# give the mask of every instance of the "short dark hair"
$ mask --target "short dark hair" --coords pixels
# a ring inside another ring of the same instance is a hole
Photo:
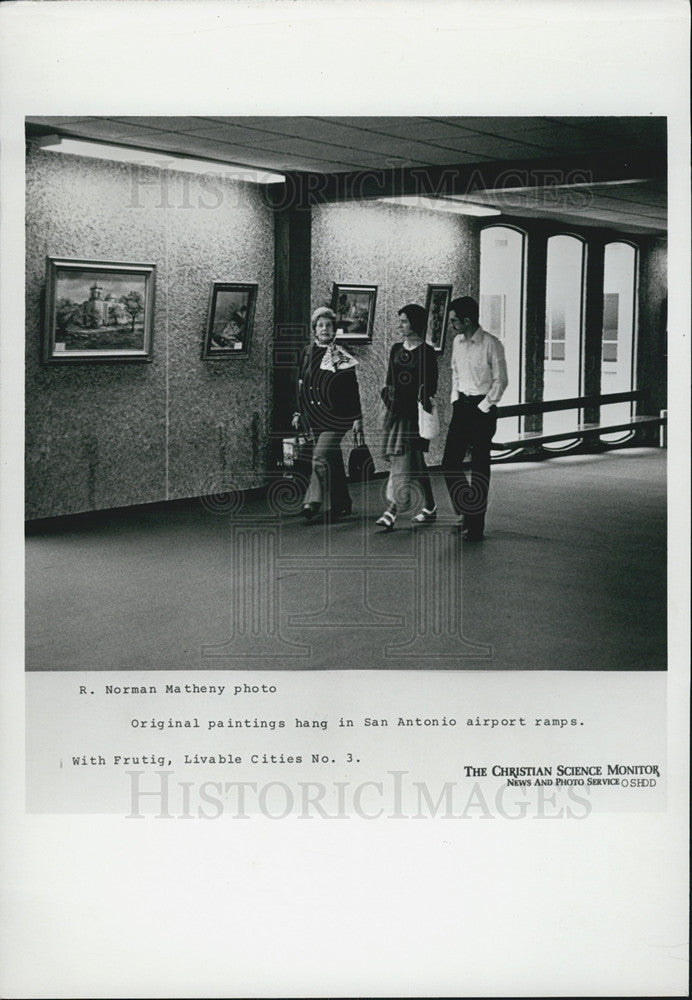
[[[398,315],[405,315],[409,322],[414,332],[419,336],[424,337],[427,325],[427,312],[423,307],[417,304],[407,304],[398,310]]]
[[[469,318],[473,323],[478,324],[479,320],[479,306],[475,299],[469,296],[453,299],[449,305],[450,311],[454,311],[457,318],[462,319]]]

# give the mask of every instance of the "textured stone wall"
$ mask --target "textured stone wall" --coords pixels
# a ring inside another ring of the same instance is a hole
[[[639,319],[637,388],[649,390],[649,401],[641,406],[640,412],[656,413],[667,407],[667,333],[670,337],[681,336],[680,331],[673,330],[667,331],[667,241],[660,239],[642,240],[640,247]]]
[[[33,150],[27,158],[26,231],[26,517],[34,518],[198,495],[226,487],[249,488],[265,482],[271,397],[269,350],[273,318],[274,243],[272,214],[256,188],[227,180]],[[157,264],[153,361],[43,365],[40,360],[46,256]],[[212,280],[257,282],[258,293],[250,358],[202,362],[201,348]]]
[[[314,208],[312,238],[312,279],[313,305],[330,304],[333,282],[378,285],[372,345],[347,347],[360,362],[358,372],[364,415],[365,433],[378,469],[387,469],[378,448],[382,414],[379,394],[384,381],[391,344],[398,339],[397,312],[403,305],[413,302],[425,306],[428,284],[452,284],[453,296],[468,295],[478,296],[479,268],[479,226],[467,217],[388,204],[371,202],[367,204],[324,205]],[[450,418],[451,360],[451,339],[448,332],[444,353],[439,356],[440,380],[437,398],[444,427]],[[433,466],[441,461],[444,439],[442,434],[432,445],[426,461]],[[352,442],[345,440],[345,451],[349,450]]]

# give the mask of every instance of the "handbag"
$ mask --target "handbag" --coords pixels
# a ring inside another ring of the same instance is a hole
[[[436,401],[430,400],[431,412],[426,411],[420,402],[418,404],[418,415],[419,433],[420,437],[430,441],[439,434],[440,428]]]
[[[314,440],[310,429],[301,415],[296,436],[283,439],[283,465],[288,478],[299,481],[305,489],[311,477]]]
[[[348,466],[349,478],[352,482],[369,482],[374,478],[375,472],[374,462],[370,450],[365,442],[364,436],[362,432],[358,433],[354,432],[354,440],[355,446],[352,450],[349,456]]]
[[[310,438],[300,440],[298,447],[295,461],[292,470],[293,476],[307,488],[312,472],[313,440]]]

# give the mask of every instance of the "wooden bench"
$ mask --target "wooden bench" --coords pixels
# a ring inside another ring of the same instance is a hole
[[[570,410],[577,410],[574,426],[567,430],[552,432],[528,430],[493,440],[492,451],[514,452],[523,449],[561,441],[575,441],[574,447],[605,434],[621,431],[635,431],[645,428],[664,427],[668,419],[663,415],[638,415],[623,419],[604,419],[599,411],[610,404],[644,402],[648,395],[646,390],[633,391],[517,404],[497,407],[498,419],[517,416],[523,417],[552,412]],[[588,411],[588,415],[596,414],[599,419],[580,422],[581,411]]]

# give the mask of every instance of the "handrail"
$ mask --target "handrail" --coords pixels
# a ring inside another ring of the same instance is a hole
[[[666,425],[666,417],[657,416],[640,416],[624,421],[580,424],[571,429],[552,433],[536,432],[529,431],[513,435],[506,435],[504,440],[494,440],[491,447],[495,450],[515,450],[546,442],[552,442],[590,437],[602,434],[628,430],[634,431],[638,428],[648,426],[653,427]]]
[[[593,408],[616,403],[641,401],[648,396],[647,390],[636,390],[634,391],[576,397],[565,399],[537,401],[497,407],[497,418],[528,415],[564,410]]]

